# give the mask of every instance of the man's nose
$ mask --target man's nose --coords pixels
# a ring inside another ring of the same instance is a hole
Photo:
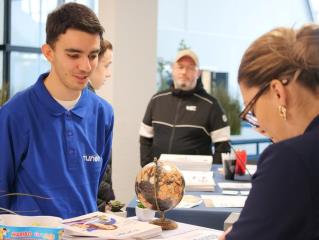
[[[181,70],[181,71],[184,75],[187,71],[187,68],[183,67]]]
[[[86,57],[81,59],[79,65],[79,69],[82,71],[89,72],[93,69],[92,68],[91,62],[89,58]]]

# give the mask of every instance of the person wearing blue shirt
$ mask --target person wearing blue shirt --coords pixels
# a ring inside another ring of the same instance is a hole
[[[99,184],[105,171],[111,148],[114,116],[111,105],[87,89],[88,78],[98,63],[98,56],[104,30],[94,12],[85,6],[77,3],[68,3],[59,7],[48,15],[46,26],[46,43],[42,47],[42,52],[51,65],[51,69],[49,73],[42,74],[34,85],[12,97],[0,110],[0,208],[9,210],[24,215],[48,215],[69,218],[92,212],[97,210],[96,200]]]
[[[265,34],[256,40],[246,51],[243,57],[239,68],[238,77],[239,84],[243,97],[245,107],[240,117],[248,122],[272,139],[274,143],[264,150],[258,162],[257,170],[252,179],[252,188],[237,222],[221,236],[219,240],[245,240],[249,239],[268,240],[284,240],[288,239],[301,240],[319,240],[319,234],[319,96],[319,25],[311,24],[297,30],[289,28],[277,28]]]

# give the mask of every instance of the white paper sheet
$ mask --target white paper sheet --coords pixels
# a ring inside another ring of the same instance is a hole
[[[201,195],[201,197],[203,200],[206,207],[216,207],[235,208],[240,208],[244,207],[245,202],[247,198],[247,196],[236,196],[218,195]]]

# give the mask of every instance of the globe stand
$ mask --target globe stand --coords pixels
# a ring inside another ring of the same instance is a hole
[[[156,220],[151,221],[151,223],[156,225],[161,226],[162,230],[173,230],[177,228],[177,223],[175,221],[168,219],[165,218],[164,212],[160,211],[159,214],[160,212],[160,218],[158,219],[154,219]]]
[[[185,187],[185,181],[182,174],[179,170],[175,165],[159,162],[157,158],[154,158],[154,161],[144,166],[137,176],[135,183],[135,191],[138,198],[143,205],[159,212],[160,218],[151,221],[151,223],[160,226],[162,230],[175,230],[178,226],[176,222],[172,220],[165,218],[165,212],[175,207],[181,200],[183,196]]]

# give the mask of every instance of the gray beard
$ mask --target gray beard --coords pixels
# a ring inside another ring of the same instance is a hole
[[[174,85],[175,89],[180,89],[184,91],[188,91],[194,89],[196,86],[197,80],[195,80],[191,85],[183,84],[185,83],[181,84],[178,84],[178,83],[174,81]]]

